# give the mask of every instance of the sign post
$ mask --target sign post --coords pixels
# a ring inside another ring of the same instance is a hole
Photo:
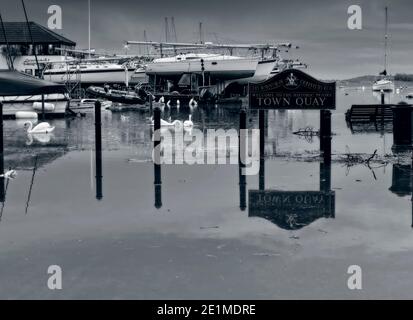
[[[335,216],[335,192],[331,190],[331,110],[336,109],[336,82],[322,82],[299,70],[293,69],[288,69],[262,82],[249,84],[249,109],[259,111],[260,151],[259,190],[249,190],[249,216],[259,216],[271,220],[282,228],[292,230],[301,228],[321,217],[331,218]],[[324,161],[320,163],[319,191],[299,191],[265,190],[265,110],[288,110],[290,109],[297,110],[320,110],[320,129],[319,133],[320,143],[320,151]]]
[[[331,110],[336,108],[336,82],[323,82],[297,69],[287,69],[271,78],[261,82],[249,84],[249,108],[252,110],[259,110],[260,148],[260,157],[264,157],[264,149],[265,139],[264,134],[265,114],[265,110],[320,110],[320,150],[328,163],[331,158]]]

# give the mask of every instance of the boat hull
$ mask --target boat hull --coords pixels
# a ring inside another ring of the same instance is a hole
[[[204,62],[204,72],[209,74],[210,76],[226,80],[244,78],[253,76],[256,70],[258,63],[258,59],[248,58],[243,59],[232,59],[224,60],[226,59],[206,60]],[[170,62],[160,62],[149,64],[146,71],[147,75],[172,76],[178,76],[187,73],[196,73],[201,74],[202,70],[201,61],[190,61],[184,60],[186,61]]]
[[[42,96],[11,96],[9,97],[0,97],[0,102],[3,103],[3,115],[6,117],[15,117],[16,112],[20,111],[29,112],[35,112],[41,115],[43,111],[36,106],[42,103]],[[54,107],[52,111],[49,107],[45,112],[49,115],[60,116],[65,114],[69,104],[69,100],[66,96],[59,94],[50,94],[44,96],[44,101],[48,106],[53,105]]]
[[[395,87],[393,82],[389,81],[387,83],[387,81],[385,82],[381,82],[383,83],[378,82],[373,84],[372,89],[374,91],[385,91],[387,92],[394,91],[394,89]]]
[[[60,71],[49,70],[44,72],[44,79],[53,82],[60,83],[73,82],[71,83],[80,82],[86,84],[103,84],[126,83],[126,74],[124,69],[81,70],[81,71],[77,73],[72,71],[68,72],[64,69]],[[127,76],[129,82],[134,72],[134,69],[130,69]]]

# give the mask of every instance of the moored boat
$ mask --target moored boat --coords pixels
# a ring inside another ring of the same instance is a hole
[[[16,71],[0,70],[0,101],[3,105],[3,117],[15,117],[16,112],[35,112],[39,114],[45,113],[45,115],[55,117],[64,116],[68,110],[69,98],[65,86],[38,79],[34,77]]]
[[[87,92],[98,98],[103,98],[110,101],[115,102],[126,104],[144,104],[146,99],[140,96],[135,92],[131,91],[116,90],[105,87],[90,86],[87,90]]]

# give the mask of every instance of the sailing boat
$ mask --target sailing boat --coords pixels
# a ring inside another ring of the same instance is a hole
[[[380,76],[384,76],[380,79],[374,82],[372,87],[373,91],[393,91],[394,89],[394,83],[388,78],[387,77],[387,50],[388,28],[388,9],[389,8],[385,7],[385,34],[384,41],[385,39],[384,54],[384,71],[380,73]]]

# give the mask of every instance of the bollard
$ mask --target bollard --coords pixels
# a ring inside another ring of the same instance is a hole
[[[153,154],[154,158],[154,178],[155,200],[155,208],[160,209],[162,206],[162,191],[161,187],[162,183],[161,178],[160,152],[160,147],[161,139],[160,132],[161,124],[160,126],[161,111],[159,107],[155,107],[153,112],[154,128],[154,137],[153,135],[154,142],[153,146],[154,150]]]
[[[410,150],[412,147],[412,106],[404,102],[400,102],[400,103],[392,107],[393,117],[393,142],[392,151],[396,153]]]
[[[242,171],[245,166],[246,155],[248,151],[247,129],[246,112],[245,108],[242,108],[240,112],[239,136],[239,182],[240,204],[240,210],[243,211],[246,209],[246,175],[244,175]]]
[[[96,101],[95,104],[95,150],[96,172],[96,199],[100,201],[103,197],[102,188],[102,153],[101,120],[101,105],[100,101]]]
[[[382,89],[381,91],[381,103],[382,105],[385,104],[385,93]]]

